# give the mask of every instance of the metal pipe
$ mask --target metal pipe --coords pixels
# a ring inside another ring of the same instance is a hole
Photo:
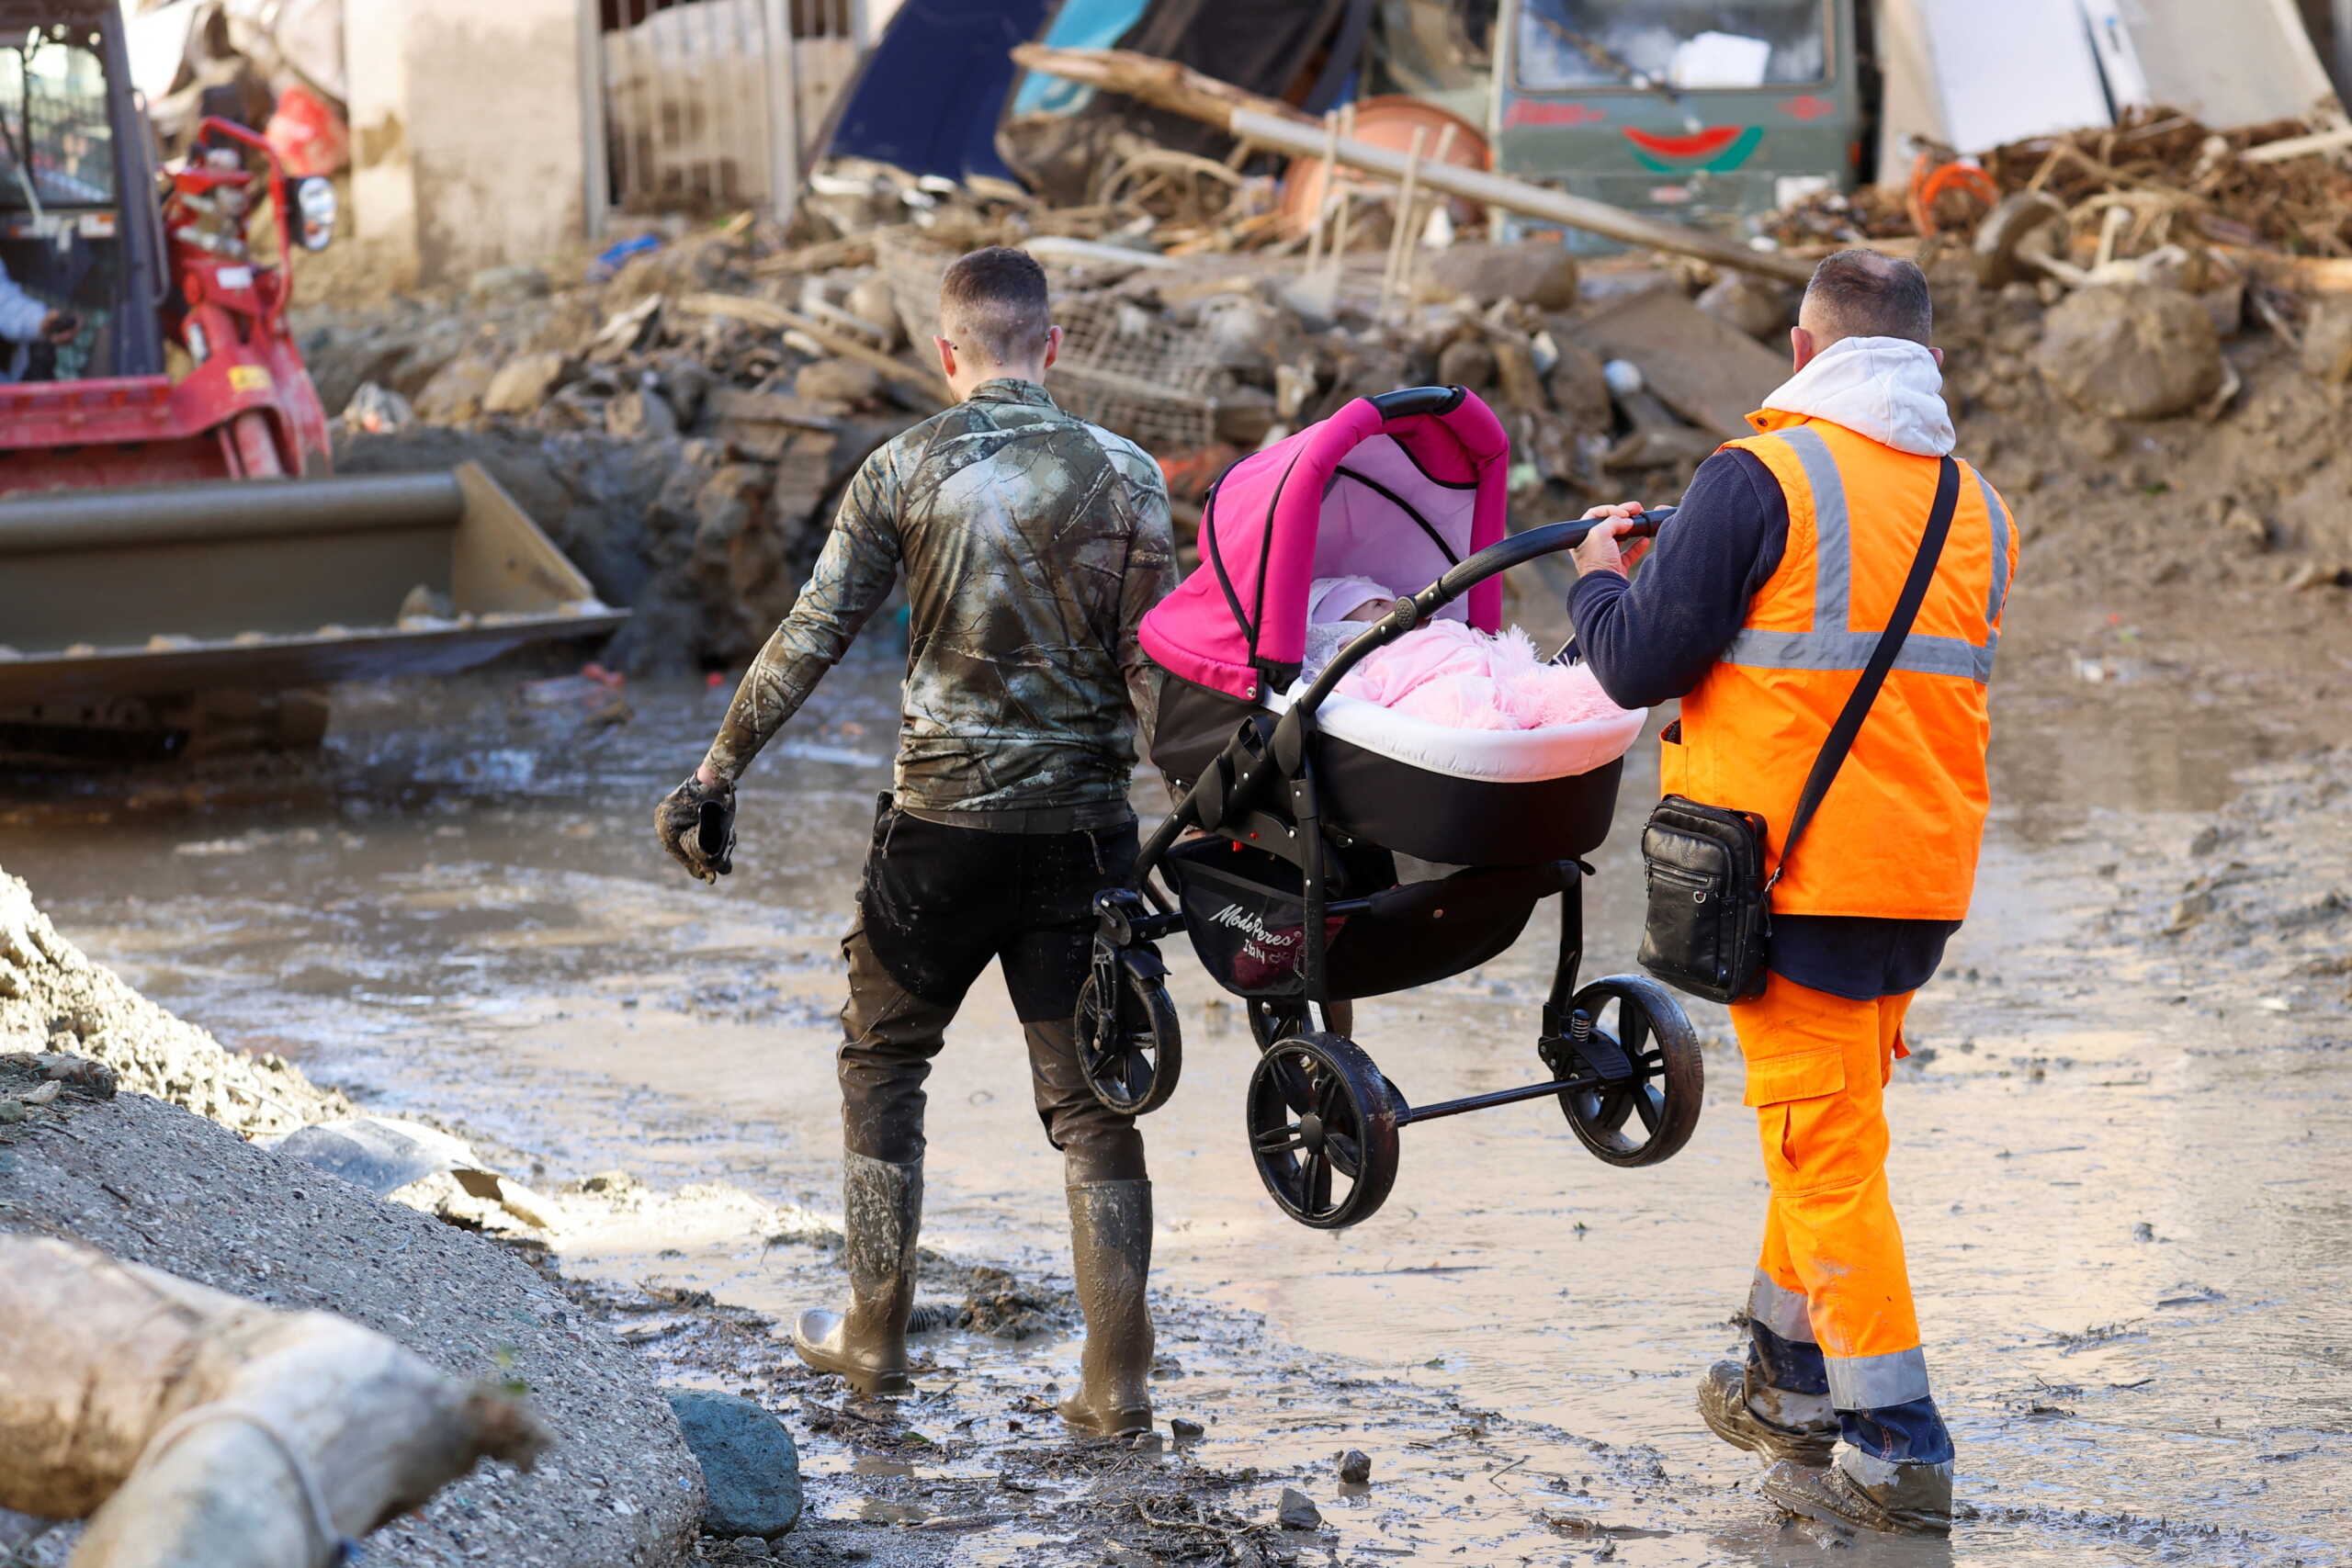
[[[242,480],[150,490],[52,491],[0,501],[0,557],[206,541],[457,525],[465,513],[465,494],[454,471],[311,480]]]

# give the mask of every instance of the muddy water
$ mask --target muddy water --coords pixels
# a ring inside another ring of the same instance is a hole
[[[2277,746],[2264,732],[2147,691],[2107,689],[2090,702],[2062,690],[2005,707],[1996,821],[1975,918],[1914,1016],[1919,1060],[1897,1068],[1894,1176],[1934,1369],[1975,1514],[1945,1550],[1865,1542],[1858,1562],[2352,1562],[2352,1054],[2345,1024],[2228,1004],[2143,945],[2092,936],[2116,898],[2101,871],[2129,854],[2176,852],[2238,765]],[[771,1201],[834,1207],[833,955],[889,746],[891,682],[872,664],[831,683],[745,791],[740,874],[714,893],[668,871],[645,830],[650,802],[698,756],[723,694],[640,690],[634,723],[598,728],[585,705],[530,705],[506,682],[444,686],[429,701],[356,693],[324,765],[295,781],[182,800],[174,788],[38,794],[0,817],[0,863],[27,877],[60,923],[154,997],[243,1045],[282,1052],[379,1106],[461,1121],[547,1183],[625,1166],[658,1185],[724,1179]],[[1213,1426],[1216,1463],[1283,1469],[1341,1445],[1352,1374],[1418,1386],[1428,1401],[1355,1396],[1409,1507],[1362,1539],[1456,1561],[1804,1562],[1824,1549],[1736,1489],[1754,1467],[1705,1437],[1688,1404],[1692,1372],[1732,1347],[1765,1195],[1722,1016],[1706,1012],[1709,1110],[1690,1147],[1666,1167],[1621,1172],[1585,1156],[1553,1107],[1538,1102],[1408,1130],[1396,1195],[1374,1221],[1334,1236],[1295,1227],[1267,1202],[1243,1156],[1238,1103],[1252,1054],[1239,1012],[1175,957],[1189,1050],[1182,1091],[1148,1126],[1160,1206],[1159,1279],[1195,1300],[1264,1313],[1272,1345],[1206,1349],[1176,1396]],[[1060,1245],[1059,1165],[1035,1125],[1011,1012],[985,980],[934,1078],[930,1240],[963,1257],[1051,1258]],[[1359,1008],[1360,1040],[1417,1100],[1527,1082],[1555,930],[1543,913],[1516,949],[1477,973]],[[677,1271],[770,1313],[798,1305],[806,1273],[771,1266],[730,1232],[601,1260]],[[1629,969],[1637,913],[1631,827],[1651,788],[1637,764],[1587,904],[1588,976]],[[1450,1398],[1518,1423],[1475,1465],[1411,1448]],[[956,1560],[1024,1562],[1035,1543],[982,1531]],[[1008,1356],[998,1378],[1050,1370],[1066,1346]],[[1544,1523],[1601,1509],[1601,1531]]]

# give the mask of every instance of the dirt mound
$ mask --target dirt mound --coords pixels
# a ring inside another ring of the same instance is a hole
[[[2030,285],[1984,290],[1956,260],[1935,270],[1939,340],[1947,349],[1947,384],[1963,455],[1982,466],[2017,513],[2028,558],[2020,578],[2126,592],[2190,580],[2243,587],[2319,588],[2336,581],[2352,558],[2352,466],[2335,436],[2340,390],[2306,373],[2296,352],[2259,327],[2223,339],[2218,385],[2198,367],[2213,351],[2206,322],[2183,314],[2182,297],[2156,289],[2085,290],[2117,297],[2086,308],[2079,294],[2052,310]],[[2132,389],[2089,381],[2059,346],[2078,341],[2081,318],[2097,310],[2129,340],[2109,368],[2136,357],[2152,380]],[[2120,419],[2101,404],[2109,396],[2152,407],[2178,400],[2150,389],[2170,375],[2169,394],[2202,393],[2188,411],[2163,418]]]
[[[122,1088],[170,1101],[248,1136],[289,1131],[302,1124],[353,1114],[351,1104],[341,1094],[314,1086],[295,1067],[274,1055],[249,1055],[228,1049],[208,1033],[150,1002],[56,931],[23,881],[0,871],[0,1050],[60,1051],[93,1057],[112,1066]]]
[[[74,1237],[122,1258],[284,1309],[330,1311],[385,1334],[455,1377],[520,1385],[556,1436],[556,1446],[531,1474],[491,1465],[445,1489],[422,1513],[403,1518],[366,1541],[368,1559],[434,1568],[484,1560],[522,1568],[654,1568],[684,1560],[702,1506],[698,1472],[645,1364],[505,1249],[242,1140],[206,1120],[137,1094],[96,1103],[68,1093],[0,1129],[0,1227]],[[62,1562],[71,1531],[57,1531],[33,1551],[29,1563]]]

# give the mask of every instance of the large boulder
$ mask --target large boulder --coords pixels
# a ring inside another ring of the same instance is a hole
[[[2121,419],[2157,419],[2186,412],[2209,401],[2223,384],[2223,368],[2219,339],[2211,315],[2196,298],[2180,290],[2148,287],[2097,287],[2078,289],[2048,313],[2034,362],[2046,381],[2064,399],[2085,413]]]
[[[1467,296],[1483,305],[1503,299],[1518,300],[1545,310],[1572,309],[1577,302],[1578,264],[1558,241],[1532,240],[1514,244],[1460,244],[1436,253],[1426,259],[1420,293],[1441,300]]]

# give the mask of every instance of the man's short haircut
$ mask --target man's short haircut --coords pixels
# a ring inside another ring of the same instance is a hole
[[[1041,265],[1027,253],[1009,246],[988,246],[962,255],[946,269],[941,288],[939,310],[942,334],[966,355],[992,365],[1022,364],[1043,356],[1050,326],[1047,281]]]
[[[1826,330],[1828,343],[1850,337],[1894,337],[1930,346],[1932,339],[1932,307],[1928,281],[1920,268],[1909,260],[1864,250],[1849,250],[1832,254],[1818,264],[1805,290],[1804,306]]]

